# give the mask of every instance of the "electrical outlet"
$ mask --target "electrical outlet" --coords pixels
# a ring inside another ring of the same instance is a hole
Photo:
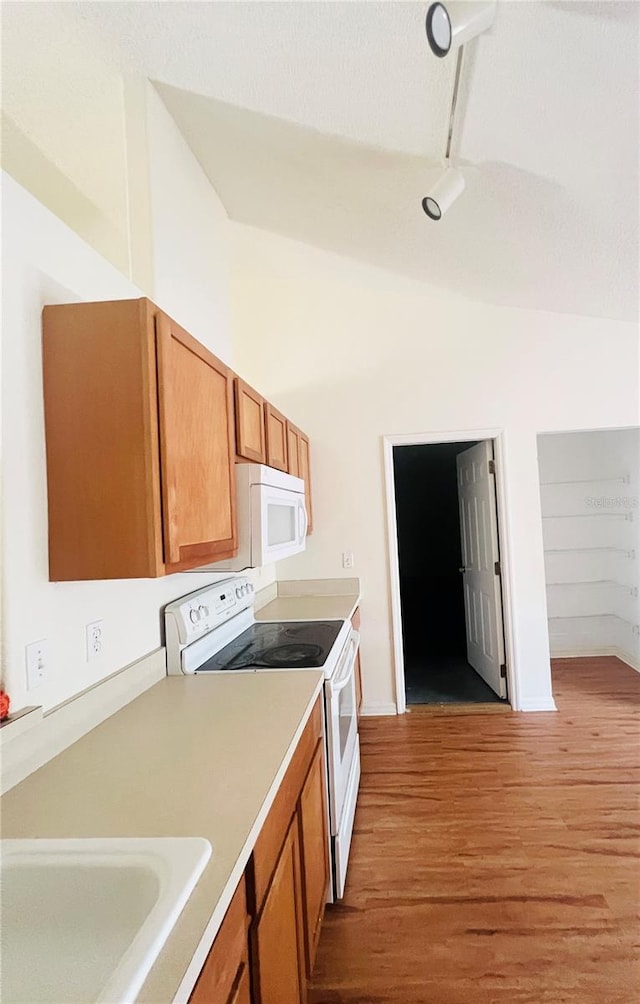
[[[353,552],[343,552],[342,557],[342,565],[344,569],[353,569],[354,565],[354,557]]]
[[[45,682],[49,659],[49,644],[46,639],[43,639],[27,645],[25,650],[26,656],[27,690],[33,690]]]
[[[103,654],[104,644],[104,629],[102,620],[86,624],[86,640],[87,662],[90,662],[98,658]]]

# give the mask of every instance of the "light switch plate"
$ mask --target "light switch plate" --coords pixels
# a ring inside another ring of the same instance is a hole
[[[42,639],[26,646],[25,652],[26,656],[27,686],[27,690],[33,690],[45,682],[49,658],[49,643],[46,639]]]

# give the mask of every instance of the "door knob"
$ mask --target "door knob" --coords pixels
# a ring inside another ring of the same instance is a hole
[[[459,572],[462,573],[472,570],[470,566],[461,566],[463,567],[459,567]]]

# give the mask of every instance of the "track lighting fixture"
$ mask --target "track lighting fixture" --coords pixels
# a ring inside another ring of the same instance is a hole
[[[434,2],[429,6],[426,17],[426,31],[430,48],[437,57],[443,58],[454,48],[460,47],[490,27],[495,17],[496,0],[472,0],[468,3],[461,0],[447,0],[447,2]]]
[[[422,207],[427,216],[434,221],[440,220],[444,214],[462,193],[465,187],[465,180],[460,170],[451,165],[452,138],[463,62],[464,44],[491,26],[495,16],[496,0],[476,0],[472,2],[458,2],[451,0],[444,2],[433,2],[428,9],[426,19],[426,32],[430,47],[436,56],[444,57],[454,48],[458,49],[449,118],[449,124],[444,162],[446,169],[422,201]]]
[[[432,220],[439,220],[463,191],[465,186],[465,181],[460,169],[448,166],[431,189],[428,195],[423,198],[422,205],[424,211]]]

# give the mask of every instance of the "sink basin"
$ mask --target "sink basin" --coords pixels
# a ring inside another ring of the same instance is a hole
[[[120,838],[0,840],[0,944],[2,967],[0,998],[4,1004],[65,1004],[71,1002],[118,1004],[134,1000],[212,853],[207,839],[190,838]]]

